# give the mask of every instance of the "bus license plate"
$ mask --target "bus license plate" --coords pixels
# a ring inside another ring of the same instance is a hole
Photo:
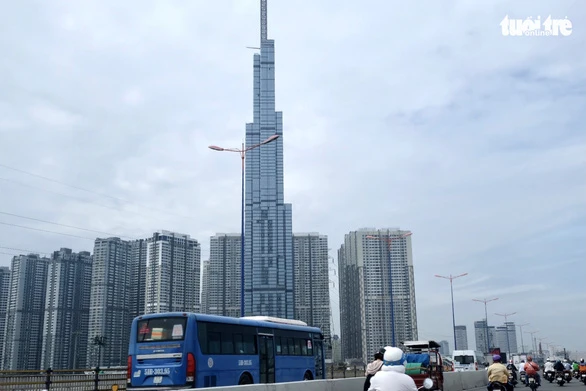
[[[153,379],[153,383],[156,384],[160,384],[162,382],[163,378],[162,376],[155,376]]]

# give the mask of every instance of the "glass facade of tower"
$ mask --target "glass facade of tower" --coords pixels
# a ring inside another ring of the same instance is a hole
[[[254,54],[254,75],[253,122],[246,124],[246,145],[251,146],[257,144],[275,134],[280,136],[277,140],[248,152],[246,156],[245,235],[245,269],[244,273],[245,309],[245,316],[260,315],[294,318],[294,283],[292,221],[292,205],[284,203],[282,112],[275,112],[275,86],[274,41],[262,38],[260,54]]]

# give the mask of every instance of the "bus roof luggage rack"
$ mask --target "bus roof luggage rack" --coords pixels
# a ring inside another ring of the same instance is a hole
[[[285,324],[303,326],[309,326],[305,322],[297,320],[281,318],[265,316],[248,316],[244,317],[241,317],[241,319],[246,319],[269,322]]]

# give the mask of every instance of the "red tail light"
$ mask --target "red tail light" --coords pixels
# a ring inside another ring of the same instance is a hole
[[[132,356],[128,356],[127,363],[127,383],[129,384],[131,383],[132,371]]]
[[[476,361],[475,366],[475,368],[478,372],[478,364]]]
[[[196,362],[193,354],[188,352],[187,357],[187,363],[186,378],[186,382],[194,382],[195,380]]]

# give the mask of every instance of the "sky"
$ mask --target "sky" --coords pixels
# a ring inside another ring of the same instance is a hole
[[[456,323],[468,325],[470,345],[474,347],[473,321],[484,318],[484,306],[471,299],[499,297],[489,305],[489,323],[502,323],[494,313],[516,313],[509,318],[547,341],[574,351],[586,352],[582,329],[584,323],[586,240],[586,3],[579,1],[399,1],[299,0],[287,2],[268,0],[269,38],[275,39],[277,110],[284,111],[285,199],[293,205],[293,232],[319,232],[328,236],[334,270],[336,253],[346,233],[365,227],[399,227],[412,231],[419,337],[452,340],[452,329],[449,282],[433,275],[469,274],[454,281]],[[0,27],[0,265],[9,266],[13,254],[32,251],[46,254],[63,247],[92,252],[95,236],[147,237],[161,228],[189,234],[202,242],[202,259],[207,259],[211,234],[240,231],[240,163],[237,155],[214,152],[208,146],[238,147],[244,138],[245,123],[252,121],[252,68],[254,47],[259,46],[259,0],[23,1],[3,3]],[[571,20],[573,33],[567,36],[504,36],[500,24],[507,14],[511,19],[546,18]],[[337,282],[332,284],[332,304],[338,306]]]

